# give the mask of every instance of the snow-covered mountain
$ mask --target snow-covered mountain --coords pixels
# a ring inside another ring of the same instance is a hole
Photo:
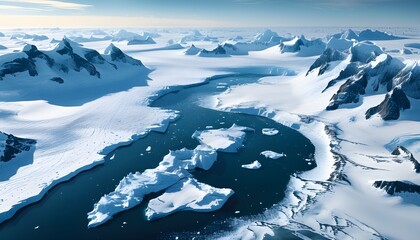
[[[395,36],[385,32],[379,31],[377,30],[373,31],[370,29],[366,29],[357,33],[354,31],[350,29],[346,30],[346,31],[332,35],[332,37],[344,39],[351,40],[353,39],[358,41],[373,40],[392,40],[405,39],[402,37]]]
[[[106,69],[118,69],[117,62],[126,63],[137,66],[143,66],[141,62],[126,55],[123,52],[113,45],[107,48],[106,55],[99,54],[96,50],[84,48],[79,44],[72,41],[64,37],[52,51],[41,51],[34,45],[26,45],[21,52],[7,54],[0,57],[0,79],[11,80],[16,77],[16,73],[26,73],[32,77],[40,75],[65,78],[71,71],[79,72],[100,78],[102,74],[96,69],[100,66]]]
[[[253,40],[252,42],[257,43],[263,43],[269,45],[276,45],[281,43],[286,38],[281,37],[275,32],[269,29],[268,29],[263,32],[256,35]]]
[[[198,56],[205,57],[225,57],[230,56],[227,53],[226,49],[220,45],[217,46],[217,47],[210,51],[205,49],[202,49],[198,54]]]
[[[193,43],[189,48],[184,51],[184,54],[187,55],[196,55],[203,49],[196,47]]]
[[[208,35],[204,35],[197,30],[193,30],[188,34],[182,37],[178,42],[178,43],[183,44],[190,42],[198,41],[202,41],[217,42],[218,40],[218,38],[217,37],[213,37]]]
[[[128,41],[127,45],[137,45],[152,44],[156,44],[156,42],[149,36],[147,36],[146,39],[135,39]]]
[[[321,39],[308,40],[302,35],[303,36],[293,38],[292,40],[283,42],[280,45],[280,49],[281,53],[297,53],[301,56],[313,56],[321,54],[325,49],[326,45]]]
[[[155,34],[145,32],[141,35],[136,33],[127,31],[123,29],[112,35],[114,36],[112,36],[111,40],[115,42],[128,41],[127,45],[132,45],[149,44],[153,44],[157,43],[153,40],[152,36],[160,36]]]
[[[361,98],[365,95],[373,95],[386,93],[385,98],[381,103],[376,106],[372,106],[366,113],[367,120],[373,115],[378,114],[385,120],[389,120],[398,119],[400,115],[400,110],[410,109],[410,101],[408,97],[415,99],[420,99],[420,68],[417,62],[403,62],[383,52],[381,48],[371,42],[363,41],[356,44],[348,50],[340,51],[328,48],[324,52],[314,63],[310,68],[308,73],[318,68],[318,75],[324,74],[330,67],[333,62],[346,60],[348,62],[347,66],[341,71],[337,77],[329,82],[326,89],[338,83],[342,84],[338,91],[333,95],[329,104],[326,109],[329,110],[334,110],[345,104],[355,103],[356,104],[361,103]]]
[[[30,34],[24,34],[26,33],[20,34],[21,33],[17,34],[13,34],[11,37],[11,39],[28,40],[35,41],[39,41],[48,40],[48,37],[44,35]]]

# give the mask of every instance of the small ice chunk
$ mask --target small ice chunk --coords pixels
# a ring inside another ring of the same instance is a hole
[[[147,152],[150,152],[152,148],[151,146],[148,146],[146,149]]]
[[[257,160],[256,159],[253,163],[249,164],[242,165],[242,168],[251,169],[252,169],[252,170],[261,168],[261,165],[259,161]]]
[[[276,135],[280,132],[277,129],[273,128],[263,128],[262,130],[262,134],[270,136]]]
[[[188,178],[180,181],[168,188],[164,194],[150,201],[145,213],[147,220],[152,220],[164,217],[175,212],[182,211],[187,211],[208,212],[220,209],[228,199],[234,192],[233,190],[225,188],[216,188],[206,184],[198,182],[198,181],[192,178]]]
[[[35,230],[40,228],[38,227],[40,226],[38,226],[34,227]]]
[[[113,154],[110,158],[110,160],[113,160],[115,158],[115,154]]]
[[[253,129],[247,127],[243,127],[233,124],[230,128],[212,129],[213,130],[196,131],[192,137],[198,140],[201,144],[206,145],[218,151],[225,152],[236,152],[241,147],[245,137],[247,131],[253,131]]]
[[[282,153],[278,153],[273,151],[266,150],[268,151],[264,151],[259,154],[262,155],[266,157],[266,158],[277,159],[281,158],[282,157],[286,157],[286,154]]]

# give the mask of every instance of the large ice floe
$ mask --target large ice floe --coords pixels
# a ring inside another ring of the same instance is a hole
[[[238,148],[242,146],[243,141],[245,137],[245,131],[254,131],[251,128],[238,126],[234,124],[234,125],[227,129],[217,129],[200,131],[196,131],[192,136],[197,139],[200,143],[222,152],[236,152]]]
[[[170,151],[159,164],[159,166],[153,169],[148,169],[143,172],[130,173],[122,179],[114,191],[104,196],[94,205],[94,209],[88,213],[89,227],[94,227],[108,221],[115,214],[133,207],[141,203],[147,194],[159,192],[165,190],[162,195],[150,201],[145,214],[147,219],[150,220],[163,217],[178,211],[195,211],[204,212],[213,211],[221,208],[230,196],[234,193],[233,190],[224,188],[220,189],[198,182],[192,178],[190,172],[197,168],[205,170],[209,170],[217,158],[217,151],[232,152],[236,152],[242,144],[245,137],[246,131],[253,131],[250,128],[234,125],[229,128],[199,131],[194,133],[193,137],[198,139],[202,144],[191,150],[185,148],[177,151]]]
[[[167,188],[164,194],[150,201],[146,210],[145,214],[148,220],[152,220],[158,218],[165,217],[165,216],[178,211],[190,211],[205,212],[214,211],[222,207],[231,195],[234,194],[233,190],[225,188],[219,189],[203,183],[201,183],[192,178],[186,178]]]

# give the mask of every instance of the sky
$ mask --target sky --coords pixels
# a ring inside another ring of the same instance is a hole
[[[51,27],[313,27],[317,26],[344,27],[420,27],[420,0],[62,0],[0,0],[0,28]]]

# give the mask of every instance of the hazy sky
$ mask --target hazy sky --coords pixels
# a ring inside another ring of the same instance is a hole
[[[307,26],[378,26],[382,27],[391,26],[403,26],[420,27],[420,0],[67,0],[62,1],[48,0],[0,0],[0,28],[29,27],[137,27],[178,26],[196,26],[227,27],[231,26],[252,27]]]

